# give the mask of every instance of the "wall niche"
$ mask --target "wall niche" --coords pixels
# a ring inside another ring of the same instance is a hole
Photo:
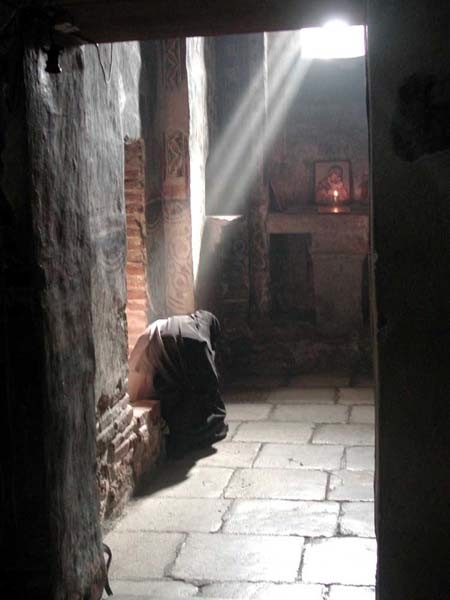
[[[313,324],[315,323],[315,309],[313,269],[310,251],[311,245],[311,234],[271,234],[270,239],[270,251],[271,303],[271,318],[276,321],[293,320]]]

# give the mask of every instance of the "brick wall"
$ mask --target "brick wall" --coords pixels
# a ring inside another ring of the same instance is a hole
[[[129,351],[133,348],[138,336],[147,326],[149,303],[147,287],[145,238],[146,234],[145,220],[144,153],[143,139],[125,143],[125,201],[127,225],[127,264],[126,268],[127,290],[127,306],[126,310],[128,326],[128,345]]]
[[[145,400],[131,406],[125,389],[120,385],[114,396],[103,394],[97,405],[97,482],[99,494],[101,519],[117,517],[138,484],[140,479],[148,474],[159,458],[161,447],[160,414],[158,401]],[[126,268],[127,296],[128,350],[132,349],[138,336],[146,328],[149,303],[147,288],[145,239],[145,224],[144,149],[142,140],[125,143],[125,200],[127,231],[127,259]]]
[[[108,406],[99,405],[97,417],[97,482],[100,504],[100,515],[101,519],[114,517],[118,515],[138,484],[140,479],[150,473],[159,458],[161,449],[161,434],[159,402],[151,400],[144,400],[130,406],[128,394],[122,397],[118,394],[117,398],[113,400],[108,399]]]

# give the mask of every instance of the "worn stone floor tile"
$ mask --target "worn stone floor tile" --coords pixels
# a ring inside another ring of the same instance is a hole
[[[190,598],[196,595],[199,589],[196,586],[183,582],[168,580],[144,581],[135,581],[115,580],[110,582],[113,593],[114,600],[124,594],[128,595],[135,599],[138,596],[151,597],[151,598],[160,596],[170,598],[174,600],[181,598]]]
[[[230,404],[226,406],[226,421],[255,421],[267,419],[270,412],[273,408],[271,404],[257,403],[238,403],[234,404]]]
[[[361,537],[375,537],[374,518],[374,504],[371,502],[345,502],[342,506],[342,513],[340,519],[340,530],[342,535],[356,536]]]
[[[353,405],[351,411],[350,419],[349,423],[360,423],[375,424],[375,406],[357,405]]]
[[[232,502],[221,499],[201,498],[158,498],[150,497],[127,505],[127,513],[117,524],[114,530],[118,532],[127,531],[158,531],[193,532],[216,532],[221,528],[223,516]]]
[[[172,576],[180,579],[220,581],[240,581],[257,582],[261,581],[290,582],[295,581],[300,562],[303,545],[303,538],[220,534],[211,535],[203,534],[191,534],[183,546],[172,570]]]
[[[233,438],[233,441],[251,441],[264,442],[287,443],[307,443],[311,436],[313,428],[311,424],[289,422],[255,421],[257,422],[250,422],[242,423]]]
[[[324,591],[323,587],[319,585],[305,584],[298,583],[290,584],[264,584],[250,600],[322,600]]]
[[[279,387],[285,385],[287,379],[285,376],[271,375],[264,376],[258,375],[248,376],[237,378],[225,386],[227,391],[242,390],[267,390]]]
[[[216,598],[229,600],[253,600],[257,591],[265,584],[260,583],[234,582],[220,582],[202,586],[199,597]]]
[[[232,468],[200,467],[195,466],[189,470],[183,468],[183,464],[172,464],[166,466],[165,470],[160,472],[145,493],[154,497],[175,497],[208,498],[217,498],[221,496],[223,491],[230,479],[233,472]]]
[[[117,592],[113,592],[114,600],[150,600],[150,596],[146,594],[145,595],[137,594],[124,594],[122,593],[118,594]],[[102,600],[106,600],[109,598],[106,594],[106,592],[105,591],[105,595],[102,596]],[[153,597],[152,595],[151,600],[158,600],[158,598]]]
[[[351,446],[369,446],[374,444],[374,439],[375,433],[373,425],[361,424],[324,424],[316,426],[312,441],[313,444],[333,444]]]
[[[344,446],[319,445],[305,444],[301,445],[297,444],[272,444],[264,444],[254,464],[254,468],[275,468],[292,469],[339,470],[341,467],[341,462],[344,451]]]
[[[320,374],[310,374],[306,375],[301,375],[293,377],[289,380],[289,385],[307,388],[310,387],[344,387],[349,385],[350,381],[350,376],[337,374],[322,375]]]
[[[341,405],[327,405],[304,404],[300,405],[280,405],[275,407],[274,411],[271,415],[271,420],[288,422],[295,421],[313,423],[346,423],[348,419],[348,407]]]
[[[344,586],[334,585],[330,587],[329,600],[375,600],[375,589],[368,587]]]
[[[374,388],[365,388],[359,387],[357,388],[340,388],[338,392],[338,402],[341,404],[374,404]]]
[[[322,600],[325,587],[319,585],[295,583],[284,584],[270,583],[216,583],[202,587],[202,597],[238,600]]]
[[[254,465],[254,468],[303,469],[310,469],[328,471],[335,471],[340,469],[344,451],[344,446],[336,446],[305,444],[263,444]]]
[[[223,531],[227,533],[274,535],[296,535],[310,537],[331,537],[336,535],[339,510],[338,502],[319,502],[272,500],[260,500],[241,500],[234,503],[231,511],[227,514]]]
[[[325,500],[325,495],[328,474],[318,471],[277,469],[237,469],[225,491],[225,498],[251,498],[305,500]]]
[[[252,442],[230,442],[224,441],[213,445],[210,449],[191,452],[182,462],[195,460],[196,465],[203,467],[221,467],[238,468],[251,467],[261,445],[260,443]]]
[[[225,390],[222,394],[222,398],[226,405],[237,403],[253,403],[258,402],[263,403],[267,401],[269,396],[270,390],[266,389],[253,390],[245,389],[232,388]]]
[[[228,442],[233,440],[234,435],[238,429],[241,424],[241,422],[236,421],[232,421],[228,423],[227,422],[228,427],[228,431],[226,439],[224,441]]]
[[[342,471],[333,472],[330,479],[328,495],[328,500],[370,501],[374,499],[374,472],[340,470]]]
[[[374,471],[375,465],[375,456],[374,447],[370,446],[355,446],[346,449],[346,468],[349,470],[359,471],[361,470]]]
[[[177,550],[185,538],[184,534],[172,533],[130,532],[117,532],[113,531],[106,536],[104,541],[111,548],[113,555],[110,572],[110,579],[139,579],[162,578],[166,575],[165,570],[175,559]]]
[[[318,388],[306,389],[294,387],[277,388],[269,393],[268,402],[275,404],[329,404],[334,404],[336,392],[334,388]]]
[[[302,581],[306,583],[334,584],[371,586],[375,585],[376,555],[376,540],[357,538],[347,538],[343,537],[324,540],[312,540],[305,549],[302,572]]]

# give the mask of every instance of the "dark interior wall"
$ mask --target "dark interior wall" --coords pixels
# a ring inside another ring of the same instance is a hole
[[[96,484],[96,406],[104,410],[115,397],[126,393],[126,345],[124,264],[125,250],[125,218],[123,200],[123,135],[140,135],[137,101],[129,97],[138,91],[139,55],[133,45],[127,48],[102,47],[98,51],[92,47],[64,51],[61,61],[63,72],[56,76],[45,73],[45,54],[27,50],[23,77],[19,60],[12,90],[13,104],[2,103],[1,200],[3,216],[7,217],[2,246],[5,299],[14,297],[13,311],[2,301],[2,339],[7,355],[7,402],[11,436],[4,459],[11,470],[11,479],[2,481],[2,501],[9,501],[2,512],[8,561],[2,585],[12,584],[18,588],[15,597],[100,598],[103,585],[103,559]],[[137,78],[135,84],[116,72],[125,61]]]
[[[126,302],[126,287],[124,278],[126,254],[125,208],[124,203],[124,138],[136,139],[140,137],[139,84],[141,57],[138,43],[100,46],[100,61],[96,48],[89,46],[84,49],[83,83],[85,92],[86,138],[85,150],[88,192],[90,203],[90,229],[93,248],[91,268],[93,335],[96,362],[95,389],[96,402],[102,397],[102,408],[117,396],[124,394],[127,374],[127,345],[125,308]]]
[[[93,336],[91,269],[93,257],[90,229],[90,195],[88,158],[84,150],[89,143],[84,105],[87,101],[83,78],[84,52],[78,50],[64,54],[63,62],[64,75],[57,80],[44,72],[45,60],[43,54],[27,53],[25,74],[28,105],[27,117],[29,136],[32,177],[30,183],[33,228],[40,275],[39,303],[42,311],[42,332],[45,342],[43,378],[44,387],[39,398],[42,412],[45,462],[34,466],[44,479],[50,506],[34,506],[33,514],[43,512],[48,522],[51,537],[43,535],[45,546],[51,548],[51,590],[48,597],[75,597],[75,592],[87,593],[95,579],[101,579],[102,564],[95,483],[95,352]],[[27,528],[27,518],[20,526]]]
[[[450,573],[447,562],[450,555],[450,486],[449,467],[450,445],[449,364],[450,280],[448,274],[450,259],[449,233],[450,227],[450,49],[448,41],[450,9],[448,4],[430,6],[419,1],[386,3],[379,0],[369,2],[369,59],[372,160],[374,247],[376,253],[375,284],[378,313],[377,328],[378,381],[377,522],[379,551],[377,595],[379,599],[443,600],[448,597]]]
[[[291,67],[300,69],[304,63],[306,73],[298,88],[282,122],[273,144],[268,147],[267,158],[267,171],[272,191],[278,207],[283,210],[297,210],[314,203],[314,161],[350,160],[351,164],[352,185],[351,198],[359,202],[362,190],[367,189],[368,171],[368,140],[366,98],[365,58],[322,60],[300,60],[300,46],[298,46],[299,60]],[[271,90],[271,83],[281,66],[276,59],[271,62],[270,57],[277,34],[268,34],[269,66],[268,80],[270,101],[268,115],[269,123],[279,103],[283,101],[284,90]],[[284,84],[288,89],[296,75],[291,71]]]
[[[0,490],[0,544],[3,558],[1,571],[0,590],[3,595],[19,581],[21,591],[33,594],[35,590],[50,591],[52,562],[53,557],[50,545],[42,546],[42,538],[48,538],[50,533],[49,512],[50,501],[45,477],[45,442],[43,434],[44,387],[43,374],[45,369],[42,315],[39,293],[42,283],[37,266],[31,216],[29,184],[31,172],[27,136],[27,125],[22,63],[22,48],[18,43],[9,54],[1,57],[0,72],[1,89],[0,102],[0,352],[0,377],[4,383],[3,406],[5,427],[0,462],[1,467]]]

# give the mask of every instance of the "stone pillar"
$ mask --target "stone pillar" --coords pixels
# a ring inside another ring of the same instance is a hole
[[[166,308],[168,314],[184,314],[194,311],[194,293],[192,251],[192,238],[190,204],[189,165],[189,108],[186,63],[186,41],[182,39],[171,39],[163,42],[162,71],[162,96],[160,106],[164,107],[163,154],[163,173],[162,194],[165,244],[166,280]]]

